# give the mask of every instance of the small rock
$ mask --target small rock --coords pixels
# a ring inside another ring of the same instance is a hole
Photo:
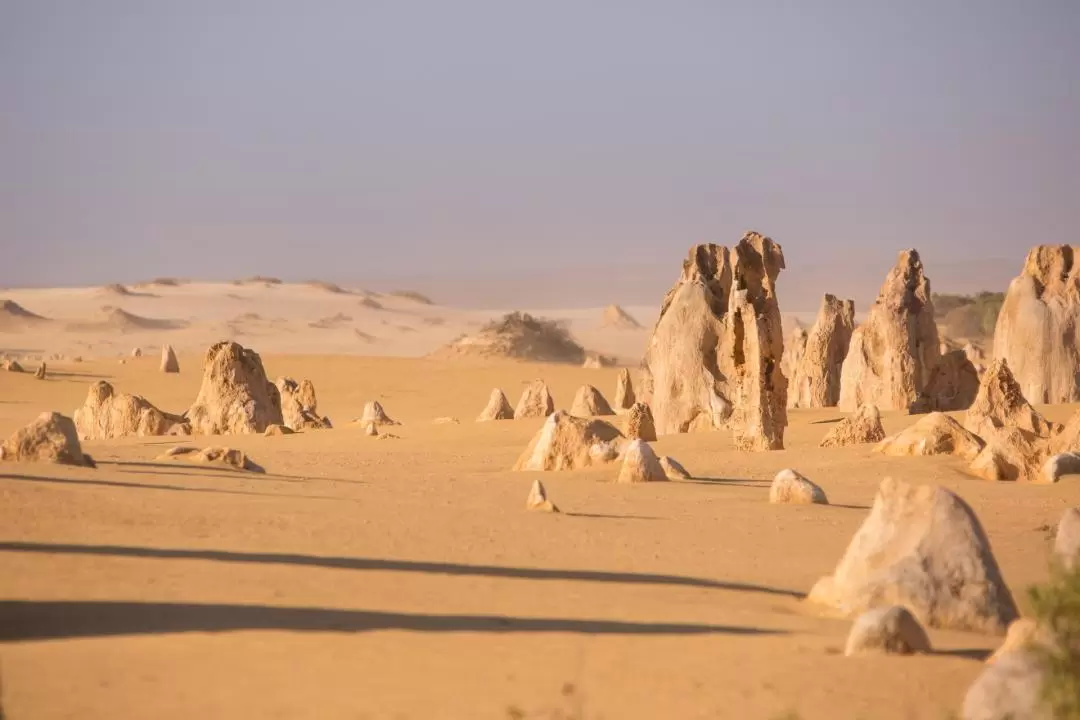
[[[616,482],[620,484],[627,484],[645,482],[667,481],[668,477],[655,453],[647,443],[640,439],[630,440],[624,452],[623,463]]]
[[[264,436],[279,436],[293,434],[296,432],[285,425],[275,423],[268,426],[264,432]]]
[[[376,424],[373,422],[369,422],[364,424],[363,430],[364,434],[371,437],[375,437],[380,436]]]
[[[390,418],[386,413],[381,404],[377,401],[370,401],[365,406],[360,421],[362,423],[373,423],[378,426],[393,426],[400,425],[400,423]]]
[[[35,378],[42,380],[46,378],[46,370],[47,372],[46,364],[43,360],[38,367],[35,373]]]
[[[1066,569],[1072,569],[1080,559],[1080,508],[1075,507],[1066,510],[1059,522],[1053,549],[1054,556],[1059,560]]]
[[[515,418],[514,410],[510,405],[505,395],[501,389],[495,388],[491,393],[487,405],[477,418],[477,422],[493,421],[498,420],[511,420]]]
[[[1080,452],[1067,452],[1052,456],[1045,463],[1042,468],[1040,475],[1041,481],[1045,483],[1055,483],[1059,481],[1062,476],[1080,474]]]
[[[168,373],[179,373],[180,370],[177,357],[174,350],[171,345],[166,345],[162,347],[162,354],[160,368],[161,372]]]
[[[455,417],[441,417],[433,419],[433,424],[460,424],[460,421]]]
[[[925,631],[911,612],[900,606],[870,609],[856,619],[849,635],[845,649],[846,656],[868,653],[901,654],[925,653],[931,650],[930,642]]]
[[[672,480],[679,479],[685,480],[692,477],[688,471],[679,463],[669,456],[662,456],[660,459],[661,466],[664,470],[667,477]]]
[[[779,472],[775,477],[770,487],[769,502],[775,504],[829,504],[823,489],[792,469],[786,469]]]
[[[545,488],[538,478],[534,481],[527,499],[526,509],[540,512],[557,513],[561,511],[548,499]]]
[[[636,402],[631,406],[627,412],[628,417],[626,435],[629,439],[640,439],[646,441],[657,441],[657,435],[653,416],[650,408],[646,403]]]

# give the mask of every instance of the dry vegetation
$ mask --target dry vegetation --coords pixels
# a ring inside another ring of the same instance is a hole
[[[973,295],[962,295],[937,293],[933,295],[934,310],[935,318],[946,335],[954,338],[985,339],[993,336],[996,323],[1004,301],[1004,293],[983,291]]]

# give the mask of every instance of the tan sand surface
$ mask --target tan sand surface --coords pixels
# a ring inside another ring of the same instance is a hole
[[[694,480],[633,486],[613,485],[618,466],[563,473],[513,473],[508,470],[542,421],[472,422],[496,386],[514,402],[527,381],[542,376],[563,408],[586,381],[612,398],[618,370],[512,363],[280,353],[323,330],[236,338],[262,352],[268,375],[310,378],[335,429],[279,437],[141,438],[85,443],[98,469],[0,463],[0,672],[4,709],[9,718],[578,718],[778,718],[948,718],[999,638],[930,630],[935,656],[843,658],[849,620],[832,618],[799,599],[819,577],[832,571],[885,475],[950,487],[974,506],[1022,610],[1027,586],[1046,578],[1052,527],[1066,507],[1080,504],[1080,477],[1049,486],[985,482],[963,474],[961,461],[950,458],[885,458],[864,447],[821,449],[816,445],[841,414],[835,410],[792,411],[785,451],[753,454],[734,452],[727,432],[663,437],[653,446],[688,467]],[[98,378],[144,396],[166,411],[182,412],[197,394],[202,363],[195,351],[211,309],[155,309],[158,299],[121,300],[129,313],[192,322],[186,329],[149,334],[180,349],[181,374],[160,374],[156,353],[121,364],[105,353],[81,363],[51,362],[48,380],[0,371],[0,435],[6,436],[47,408],[70,414]],[[240,447],[268,470],[265,476],[154,460],[176,443]],[[767,503],[769,479],[792,466],[826,489],[832,506],[774,506]],[[391,429],[401,439],[378,441],[347,422],[375,399],[402,425]],[[22,290],[16,301],[40,315],[69,322],[93,315],[49,297]],[[531,483],[540,475],[562,515],[532,514],[523,508]],[[291,298],[256,312],[300,324]],[[890,433],[913,421],[889,412],[883,420]],[[1063,421],[1076,407],[1046,407],[1048,418]],[[127,353],[131,338],[109,336],[108,347]],[[413,305],[409,321],[444,309]],[[308,317],[333,316],[337,296]],[[231,307],[213,309],[220,323],[240,313]],[[146,289],[159,295],[187,292],[184,287]],[[308,303],[315,289],[287,290]],[[461,424],[434,424],[449,415]]]

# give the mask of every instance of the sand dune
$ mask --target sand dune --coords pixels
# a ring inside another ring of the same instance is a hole
[[[144,331],[165,331],[178,330],[187,326],[186,321],[167,319],[161,319],[145,317],[128,312],[121,308],[107,305],[101,307],[102,319],[70,322],[65,325],[65,331],[69,333],[97,333],[119,331],[125,333]]]
[[[48,318],[33,313],[12,300],[5,300],[0,303],[0,332],[21,332],[38,328],[45,324],[50,322]]]

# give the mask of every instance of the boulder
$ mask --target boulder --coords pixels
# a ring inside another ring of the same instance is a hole
[[[270,424],[264,432],[264,436],[278,436],[294,434],[294,431],[290,428],[281,424]]]
[[[1080,401],[1080,306],[1080,247],[1065,245],[1051,246],[1036,246],[1029,252],[1020,275],[1010,285],[996,323],[993,346],[993,359],[1007,362],[1019,385],[1022,395],[1032,402],[1043,404],[1071,403]]]
[[[980,388],[980,374],[963,350],[952,350],[943,354],[933,368],[927,382],[915,403],[910,407],[913,413],[943,412],[967,410],[974,402]]]
[[[280,377],[276,382],[276,387],[280,396],[283,424],[293,431],[330,428],[331,424],[329,420],[317,414],[317,401],[313,384],[310,380],[306,379],[298,383],[290,377]]]
[[[636,401],[636,398],[631,380],[629,369],[623,368],[619,373],[616,384],[616,388],[614,398],[614,408],[617,410],[626,410],[633,406]]]
[[[587,384],[578,389],[570,410],[570,414],[581,417],[608,416],[616,414],[597,388]]]
[[[546,417],[555,412],[554,400],[546,384],[543,380],[538,379],[531,382],[524,390],[514,411],[514,418]]]
[[[174,459],[179,458],[192,463],[219,465],[233,469],[261,473],[266,471],[242,451],[237,449],[213,446],[201,449],[192,447],[178,446],[172,448],[157,459]]]
[[[917,653],[929,653],[932,649],[926,632],[912,613],[902,606],[872,608],[858,617],[853,625],[847,640],[845,651],[846,656],[873,653],[907,655]]]
[[[162,352],[160,370],[166,373],[179,373],[179,365],[177,357],[171,345],[163,345]]]
[[[960,498],[948,491],[934,486],[912,486],[887,478],[881,485],[870,513],[852,540],[833,574],[818,581],[811,591],[808,600],[834,608],[849,617],[873,608],[901,605],[913,612],[920,622],[931,627],[1001,634],[1018,615],[1015,603],[1003,579],[984,532],[973,511]]]
[[[382,405],[377,401],[369,401],[365,405],[359,422],[365,425],[384,426],[396,426],[401,424],[394,420],[387,415]]]
[[[976,435],[968,431],[958,422],[949,416],[942,413],[932,413],[923,417],[913,425],[894,435],[886,438],[875,447],[875,451],[890,456],[917,456],[947,454],[957,456],[968,461],[974,460],[984,446],[984,442]]]
[[[870,309],[865,323],[854,331],[841,373],[839,407],[852,412],[861,404],[874,404],[885,410],[908,410],[919,398],[939,357],[940,346],[931,297],[930,284],[924,273],[922,262],[916,249],[901,252],[895,266],[889,273],[875,302]]]
[[[74,410],[73,417],[78,435],[81,440],[99,440],[133,436],[159,436],[173,434],[187,435],[191,430],[183,417],[162,411],[140,396],[117,392],[109,382],[99,381],[91,385],[83,406]]]
[[[776,280],[785,263],[781,247],[770,239],[751,231],[732,249],[712,244],[695,245],[684,263],[682,276],[665,298],[643,360],[640,398],[651,406],[659,435],[731,427],[736,447],[750,450],[781,449],[787,420],[787,381],[781,370],[783,343],[780,312],[776,294]]]
[[[500,420],[510,420],[514,419],[514,410],[510,405],[505,395],[501,389],[495,387],[490,394],[488,403],[477,418],[477,422],[493,421]]]
[[[1050,484],[1058,482],[1065,475],[1080,475],[1080,452],[1068,452],[1051,456],[1043,465],[1037,481]]]
[[[56,412],[44,412],[28,425],[18,430],[6,440],[0,448],[0,460],[22,462],[39,462],[94,467],[93,461],[82,451],[73,420]]]
[[[999,429],[1016,428],[1030,433],[1041,438],[1049,438],[1062,428],[1048,421],[1034,409],[1024,396],[1006,360],[995,359],[983,377],[977,396],[965,415],[964,428],[985,439]]]
[[[3,369],[9,372],[20,373],[25,372],[22,366],[16,360],[12,359],[8,359],[3,362]]]
[[[627,413],[627,422],[626,437],[633,439],[641,439],[647,441],[657,441],[657,435],[651,409],[646,403],[638,402],[633,404]]]
[[[627,484],[649,482],[667,481],[668,477],[659,459],[649,445],[641,439],[634,439],[628,443],[623,453],[623,460],[621,468],[616,480],[620,484]]]
[[[1045,443],[1030,432],[1014,427],[993,429],[983,436],[985,445],[978,455],[973,459],[968,469],[971,474],[984,479],[994,481],[1014,481],[1037,482],[1041,481],[1045,458]]]
[[[196,400],[186,414],[193,433],[206,435],[263,433],[270,424],[284,424],[279,393],[276,387],[269,382],[258,354],[233,342],[223,341],[210,346],[205,356],[202,383]]]
[[[773,504],[829,504],[825,492],[818,486],[794,470],[786,469],[779,472],[774,478],[770,487],[769,502]]]
[[[690,479],[692,476],[682,465],[672,458],[668,456],[662,456],[660,459],[660,464],[669,480],[683,480]]]
[[[880,412],[875,405],[862,405],[851,415],[845,418],[838,423],[828,432],[820,443],[820,447],[843,447],[857,444],[876,443],[885,439],[886,435],[882,425]]]
[[[1080,560],[1080,508],[1074,507],[1066,510],[1058,524],[1053,550],[1054,557],[1067,569],[1072,569]]]
[[[560,513],[559,509],[548,499],[545,488],[539,479],[535,479],[533,483],[526,504],[526,509],[533,511],[553,513]]]
[[[1006,654],[987,666],[968,690],[963,703],[961,720],[1054,720],[1054,714],[1042,703],[1042,691],[1045,675],[1040,659],[1035,652],[1018,650]]]
[[[814,325],[807,335],[804,349],[794,370],[788,399],[789,407],[802,408],[819,408],[836,406],[839,402],[842,368],[849,349],[855,325],[853,300],[840,300],[832,295],[826,294]]]
[[[35,378],[42,380],[46,378],[46,371],[47,373],[46,362],[42,361],[35,372]]]
[[[986,660],[987,664],[992,664],[1010,653],[1025,649],[1034,643],[1040,642],[1044,634],[1039,628],[1036,622],[1029,618],[1018,618],[1009,625],[1004,640],[997,650]]]
[[[1051,454],[1055,454],[1071,452],[1080,452],[1080,411],[1078,411],[1071,416],[1060,432],[1051,438],[1048,449]]]
[[[622,434],[613,426],[601,420],[578,418],[562,411],[549,415],[542,427],[534,436],[526,449],[513,466],[513,471],[550,471],[573,470],[611,461],[606,454],[591,454],[594,445],[602,445],[621,438]]]

